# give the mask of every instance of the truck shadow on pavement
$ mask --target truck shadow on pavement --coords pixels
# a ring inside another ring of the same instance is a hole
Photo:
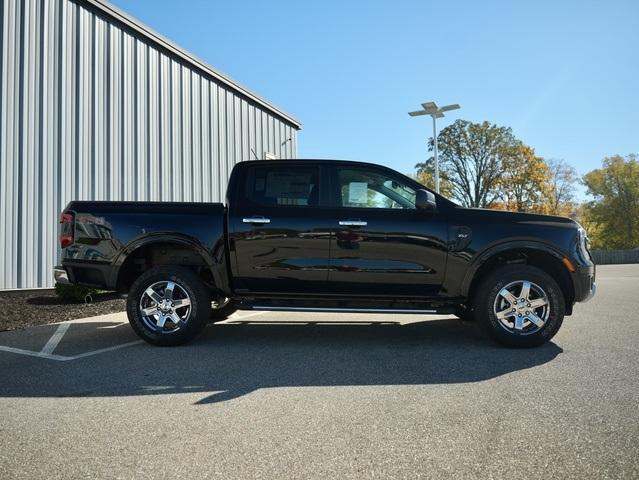
[[[542,365],[553,360],[563,350],[552,342],[534,349],[515,350],[499,347],[485,338],[474,324],[454,319],[434,319],[410,324],[380,323],[349,324],[321,323],[262,324],[255,322],[241,322],[212,325],[193,343],[181,347],[163,348],[140,344],[124,349],[70,362],[54,362],[14,356],[0,372],[0,397],[83,397],[149,395],[173,393],[206,393],[196,404],[202,405],[234,399],[260,389],[276,387],[299,387],[448,384],[477,382]],[[117,329],[130,340],[130,327],[123,325]],[[111,324],[96,324],[98,332]]]

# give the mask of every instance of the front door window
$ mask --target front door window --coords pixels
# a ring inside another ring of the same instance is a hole
[[[378,172],[361,169],[341,169],[338,174],[338,178],[340,190],[340,202],[341,207],[360,208],[407,209],[415,209],[416,190],[400,180]]]

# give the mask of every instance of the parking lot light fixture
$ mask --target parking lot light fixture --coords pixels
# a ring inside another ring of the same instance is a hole
[[[435,189],[438,194],[440,191],[439,172],[438,153],[437,131],[436,124],[436,119],[444,117],[444,112],[455,110],[460,108],[460,104],[452,104],[441,107],[438,107],[434,101],[422,103],[422,110],[413,111],[408,113],[412,117],[427,115],[431,116],[433,123],[433,138],[434,142],[433,146],[435,169],[434,175],[435,179]]]

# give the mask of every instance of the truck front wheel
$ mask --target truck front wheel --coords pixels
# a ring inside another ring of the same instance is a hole
[[[183,267],[166,265],[152,268],[142,274],[131,286],[127,300],[127,311],[129,322],[133,329],[142,339],[154,345],[171,346],[188,342],[200,333],[208,321],[211,307],[210,293],[199,277],[192,271]]]
[[[565,302],[563,292],[553,278],[540,269],[527,265],[510,265],[501,267],[492,272],[484,279],[475,295],[475,316],[487,333],[500,344],[510,347],[521,348],[538,346],[550,340],[558,331],[562,323],[565,310]]]

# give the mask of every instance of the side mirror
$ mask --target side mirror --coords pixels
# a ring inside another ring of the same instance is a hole
[[[430,212],[435,212],[436,208],[436,202],[435,195],[431,192],[427,190],[423,189],[419,189],[416,193],[416,203],[415,201],[416,208],[422,210]]]

